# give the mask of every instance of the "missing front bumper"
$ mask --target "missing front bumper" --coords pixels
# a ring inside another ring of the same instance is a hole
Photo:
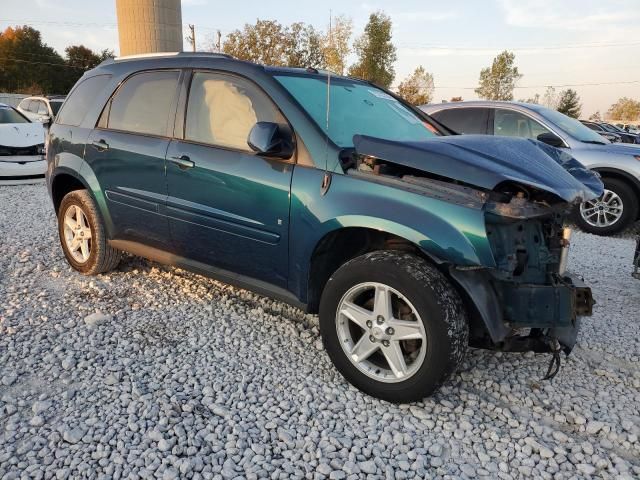
[[[465,292],[475,308],[476,317],[483,323],[489,336],[472,337],[471,344],[476,347],[509,351],[523,351],[548,352],[553,350],[549,345],[549,339],[557,339],[567,355],[575,345],[581,316],[590,316],[595,303],[590,288],[579,278],[570,274],[559,278],[553,285],[518,284],[511,282],[495,280],[487,270],[468,271],[451,269],[451,275]]]

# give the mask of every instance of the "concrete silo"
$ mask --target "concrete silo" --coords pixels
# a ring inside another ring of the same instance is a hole
[[[121,56],[127,55],[160,52],[183,51],[183,39],[181,9],[181,0],[116,0],[120,52]]]

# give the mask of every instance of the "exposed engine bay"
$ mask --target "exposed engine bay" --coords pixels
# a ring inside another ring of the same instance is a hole
[[[576,196],[567,201],[556,193],[515,181],[502,181],[491,189],[474,185],[416,168],[416,162],[398,162],[360,153],[356,150],[349,151],[343,159],[348,174],[366,178],[370,181],[392,184],[403,189],[456,204],[483,211],[487,236],[495,262],[493,267],[467,267],[448,265],[450,275],[480,307],[470,316],[471,346],[506,351],[523,351],[550,352],[554,355],[547,376],[552,377],[559,368],[559,353],[562,349],[568,355],[576,341],[579,317],[591,315],[594,302],[589,288],[566,272],[571,230],[565,227],[565,219],[583,198]]]

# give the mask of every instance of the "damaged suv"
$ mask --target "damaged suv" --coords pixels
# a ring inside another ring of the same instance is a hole
[[[83,274],[98,274],[116,268],[122,251],[211,276],[319,314],[322,339],[332,361],[346,379],[364,392],[394,402],[414,401],[432,393],[456,370],[469,345],[505,351],[569,352],[575,342],[581,316],[590,315],[593,302],[589,288],[566,271],[569,237],[563,220],[577,203],[600,196],[603,188],[599,178],[565,153],[533,140],[452,135],[426,115],[370,83],[310,69],[272,68],[239,61],[222,55],[185,53],[109,60],[82,76],[49,131],[47,183],[58,219],[61,247],[70,265]]]

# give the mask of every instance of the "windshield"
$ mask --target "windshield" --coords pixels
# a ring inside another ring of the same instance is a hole
[[[353,136],[358,134],[396,141],[419,141],[434,137],[436,133],[420,117],[384,91],[363,82],[339,77],[330,77],[330,111],[328,135],[331,141],[340,147],[346,148],[353,147]],[[327,76],[320,76],[285,74],[273,75],[291,94],[301,105],[323,131],[327,131]]]
[[[62,106],[63,102],[62,100],[57,100],[59,101],[50,101],[50,103],[49,103],[54,116],[57,115],[58,111],[59,111],[61,106]]]
[[[12,108],[8,107],[0,107],[0,124],[28,123],[30,123],[30,121],[18,112]]]
[[[579,141],[586,143],[595,143],[606,144],[610,143],[596,132],[590,129],[577,120],[567,116],[557,111],[542,107],[537,107],[536,111],[546,119],[558,127],[566,133]]]

